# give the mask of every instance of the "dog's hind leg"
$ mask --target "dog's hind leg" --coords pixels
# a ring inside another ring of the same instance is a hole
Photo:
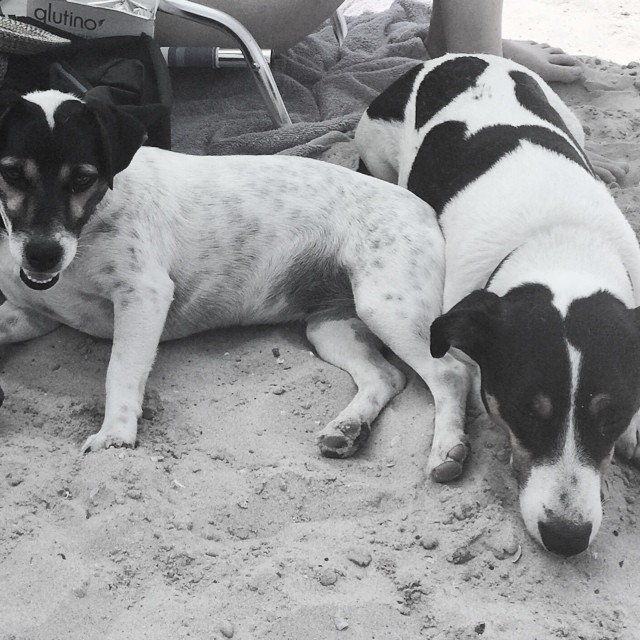
[[[350,373],[357,387],[357,393],[347,407],[318,434],[317,441],[322,454],[329,457],[348,457],[357,451],[367,440],[373,422],[388,402],[404,388],[405,375],[386,360],[380,352],[382,344],[357,317],[338,318],[323,314],[316,314],[310,318],[307,327],[307,336],[322,359]]]
[[[403,126],[402,122],[370,118],[366,112],[357,126],[354,138],[360,158],[359,172],[364,173],[394,184],[398,183],[399,141],[402,134]]]
[[[369,294],[362,295],[362,290],[354,290],[357,313],[372,331],[425,381],[434,398],[435,409],[434,432],[427,470],[437,482],[449,482],[462,474],[464,461],[468,453],[468,445],[464,429],[467,397],[469,393],[470,379],[466,366],[449,356],[440,360],[431,357],[429,345],[429,328],[439,305],[402,304],[392,303]]]

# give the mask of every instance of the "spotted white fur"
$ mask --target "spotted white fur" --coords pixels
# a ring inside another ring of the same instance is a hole
[[[18,277],[25,261],[11,249],[10,228],[0,238],[0,287],[8,299],[0,308],[0,343],[15,342],[40,336],[62,323],[92,335],[114,339],[107,375],[105,417],[100,431],[87,439],[84,450],[135,443],[143,393],[159,342],[218,327],[308,319],[308,336],[322,356],[350,372],[359,388],[355,399],[320,433],[319,446],[327,455],[351,455],[366,438],[368,428],[385,404],[404,387],[404,375],[380,356],[378,337],[424,378],[435,397],[437,420],[453,422],[439,431],[462,430],[463,410],[448,380],[460,366],[454,359],[436,360],[429,353],[428,326],[441,311],[444,253],[443,239],[432,209],[407,191],[335,165],[297,157],[214,157],[190,156],[142,146],[124,171],[115,176],[112,190],[86,192],[102,198],[83,227],[75,245],[62,243],[65,256],[57,283],[46,290],[32,290]],[[62,93],[28,95],[29,101],[42,106],[49,123],[68,98]],[[63,162],[59,180],[64,180],[69,170]],[[338,287],[332,298],[321,287]],[[348,278],[352,294],[346,295],[343,282]],[[308,292],[328,295],[326,302]]]

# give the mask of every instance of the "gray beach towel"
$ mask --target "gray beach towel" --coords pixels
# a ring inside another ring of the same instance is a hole
[[[271,154],[280,153],[318,158],[353,168],[358,164],[352,142],[352,133],[360,117],[372,99],[403,73],[427,56],[424,44],[429,22],[429,6],[409,0],[399,0],[382,13],[367,13],[348,19],[349,34],[340,48],[329,23],[284,54],[277,56],[272,65],[275,78],[293,122],[289,125],[275,130],[251,74],[243,69],[206,70],[200,69],[176,69],[171,72],[175,99],[172,122],[173,149],[182,152],[219,155],[240,154]]]

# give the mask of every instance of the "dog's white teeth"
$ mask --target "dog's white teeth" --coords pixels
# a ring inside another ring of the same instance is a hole
[[[26,272],[25,273],[26,277],[31,281],[37,284],[46,284],[52,281],[53,281],[57,274],[55,274],[52,276],[48,278],[43,279],[35,277]]]

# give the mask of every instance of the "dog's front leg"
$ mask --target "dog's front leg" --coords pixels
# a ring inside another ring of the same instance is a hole
[[[615,450],[618,455],[636,466],[640,466],[640,410],[633,417],[628,428],[618,439],[615,445]]]
[[[114,293],[114,333],[112,351],[106,378],[106,396],[104,421],[99,432],[89,437],[82,448],[83,452],[114,446],[135,446],[138,420],[140,415],[146,382],[152,366],[173,296],[174,285],[167,273],[154,273],[140,277],[136,283],[123,285]]]
[[[5,300],[0,306],[0,344],[16,343],[25,341],[42,336],[52,331],[59,326],[60,323],[31,310],[25,309],[17,306],[8,300]]]

